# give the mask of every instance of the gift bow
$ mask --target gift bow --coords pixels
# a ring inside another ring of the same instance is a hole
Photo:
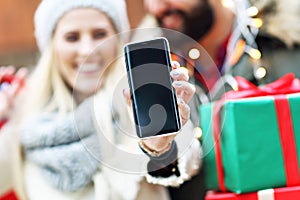
[[[296,93],[300,92],[300,83],[299,79],[296,79],[293,73],[289,73],[287,74],[281,78],[269,84],[265,85],[261,87],[258,87],[253,84],[246,79],[242,77],[237,76],[235,79],[236,79],[238,86],[238,91],[230,91],[224,94],[223,98],[228,99],[234,99],[245,98],[263,96],[282,94],[289,94]]]
[[[215,147],[216,165],[218,177],[219,187],[221,191],[226,191],[226,189],[224,177],[224,173],[222,165],[222,155],[220,143],[220,135],[221,131],[219,113],[227,99],[235,99],[255,97],[263,96],[276,95],[280,95],[296,93],[300,92],[300,83],[299,79],[296,79],[293,73],[289,73],[284,76],[276,81],[261,87],[256,86],[244,78],[242,77],[235,77],[238,85],[238,91],[228,91],[222,96],[222,100],[215,103],[213,109],[213,134],[215,142],[216,142]],[[283,99],[279,96],[279,101],[284,101],[284,103],[280,102],[280,105],[275,107],[282,107],[289,112],[282,112],[283,114],[277,111],[277,116],[287,120],[280,120],[279,124],[283,127],[278,126],[280,130],[281,128],[280,134],[282,135],[281,140],[285,140],[284,143],[286,144],[291,142],[288,141],[293,141],[293,132],[291,115],[289,109],[288,101],[285,96]],[[285,145],[289,147],[282,150],[287,152],[284,156],[287,157],[289,161],[297,161],[292,163],[287,166],[288,168],[286,172],[287,178],[287,185],[292,186],[300,183],[300,177],[298,173],[298,160],[292,158],[297,158],[296,146],[294,142],[293,144]],[[276,105],[276,99],[275,102]]]

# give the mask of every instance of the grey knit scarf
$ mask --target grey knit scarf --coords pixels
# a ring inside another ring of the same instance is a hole
[[[21,141],[25,154],[25,158],[39,166],[42,174],[49,183],[55,187],[63,191],[75,191],[86,186],[91,182],[93,174],[95,173],[99,165],[98,159],[100,155],[99,147],[99,143],[97,138],[92,116],[91,106],[90,102],[84,102],[73,112],[69,113],[64,119],[57,121],[57,113],[40,114],[29,119],[22,128],[21,135]]]

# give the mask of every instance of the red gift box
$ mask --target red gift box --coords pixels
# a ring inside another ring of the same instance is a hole
[[[241,194],[229,193],[230,192],[223,193],[213,192],[209,191],[206,196],[204,200],[299,200],[300,198],[300,186],[296,186],[292,187],[287,187],[272,189],[261,190],[257,192]]]

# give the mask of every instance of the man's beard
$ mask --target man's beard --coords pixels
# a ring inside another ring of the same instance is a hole
[[[175,31],[179,31],[184,34],[185,34],[190,37],[194,40],[198,41],[209,32],[214,22],[214,14],[211,6],[206,0],[201,2],[198,6],[194,8],[192,12],[188,14],[184,12],[181,10],[171,10],[167,11],[164,15],[166,16],[168,15],[175,14],[180,15],[183,19],[183,30],[177,30]],[[161,19],[158,19],[158,22],[163,29],[162,24],[163,24]]]

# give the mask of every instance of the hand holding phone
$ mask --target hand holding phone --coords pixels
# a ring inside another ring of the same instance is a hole
[[[136,125],[137,133],[140,138],[147,138],[157,136],[162,136],[171,135],[178,132],[181,127],[180,117],[184,124],[189,118],[189,106],[186,104],[194,94],[194,88],[187,82],[188,78],[186,70],[182,70],[178,66],[174,66],[175,69],[171,73],[172,78],[171,79],[170,73],[172,69],[168,44],[166,39],[162,38],[136,43],[132,43],[125,46],[125,51],[126,65],[131,93],[132,106]],[[174,89],[175,87],[177,95],[179,98],[179,103],[177,103],[177,99]],[[174,81],[172,86],[172,79],[173,78]],[[161,105],[162,109],[158,106]]]
[[[175,134],[181,129],[181,125],[178,107],[177,104],[176,95],[172,86],[172,80],[170,74],[172,68],[171,66],[170,53],[167,39],[162,38],[152,40],[127,44],[124,49],[127,73],[131,94],[132,105],[137,134],[140,138],[151,137],[167,134]]]

